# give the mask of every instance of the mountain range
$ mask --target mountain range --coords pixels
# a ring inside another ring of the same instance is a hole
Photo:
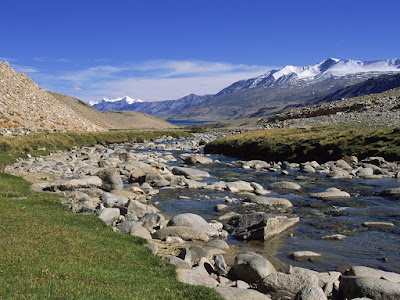
[[[270,115],[278,112],[287,107],[304,105],[309,102],[313,103],[313,99],[322,99],[327,96],[345,88],[377,76],[400,73],[400,59],[392,59],[372,61],[345,60],[330,58],[311,66],[295,66],[289,65],[277,70],[272,70],[260,76],[249,79],[238,81],[223,89],[217,94],[204,96],[190,95],[179,99],[153,102],[137,102],[130,104],[123,101],[113,101],[112,110],[134,110],[149,114],[166,119],[211,121],[235,119]],[[107,110],[111,102],[102,102],[94,105],[97,110]]]

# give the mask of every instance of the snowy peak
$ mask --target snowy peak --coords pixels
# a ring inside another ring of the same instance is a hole
[[[97,104],[106,102],[107,103],[115,103],[117,102],[122,104],[126,104],[130,105],[137,102],[145,102],[142,100],[138,99],[134,99],[128,96],[123,96],[125,97],[122,97],[114,99],[104,98],[100,101],[89,101],[89,103],[92,107],[93,106]]]
[[[349,75],[360,73],[381,72],[381,73],[396,72],[400,72],[400,59],[391,59],[375,61],[344,60],[333,58],[329,58],[315,65],[307,66],[298,66],[288,65],[278,70],[271,71],[265,74],[255,78],[253,78],[253,86],[258,86],[257,83],[287,82],[288,80],[317,79],[320,77],[331,76],[339,77]],[[268,78],[270,80],[264,80]]]

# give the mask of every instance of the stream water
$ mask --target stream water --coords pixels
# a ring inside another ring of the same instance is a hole
[[[399,186],[399,180],[394,178],[365,180],[359,179],[335,180],[327,177],[323,174],[306,174],[293,170],[287,176],[277,172],[272,172],[250,169],[243,169],[235,163],[237,159],[219,155],[213,155],[209,157],[220,162],[207,165],[196,165],[196,168],[209,172],[212,176],[204,181],[206,182],[243,180],[249,182],[257,182],[267,189],[270,183],[280,180],[286,180],[299,183],[303,188],[299,191],[273,191],[267,196],[278,197],[283,197],[290,200],[293,204],[293,215],[300,216],[300,223],[296,226],[269,241],[262,242],[258,241],[244,242],[229,236],[227,242],[231,244],[254,247],[254,251],[265,252],[274,256],[282,262],[291,265],[313,269],[317,271],[327,271],[338,270],[347,265],[362,265],[400,273],[400,228],[399,224],[400,210],[400,197],[384,197],[378,195],[382,190]],[[203,216],[207,220],[215,219],[227,212],[218,212],[213,209],[216,204],[221,203],[230,205],[234,211],[245,213],[248,208],[242,205],[237,196],[231,192],[202,189],[176,189],[164,188],[151,201],[159,203],[158,207],[164,214],[173,216],[178,214],[190,212]],[[312,198],[307,195],[311,193],[324,191],[327,187],[336,187],[350,193],[352,197],[345,199],[325,200]],[[323,255],[323,259],[319,261],[294,261],[288,254],[301,250],[313,251]],[[362,225],[365,221],[379,221],[395,223],[395,227],[369,228]],[[348,236],[342,240],[325,240],[321,237],[338,233]],[[171,165],[180,165],[179,156],[185,151],[169,151],[177,158],[179,162],[169,163]],[[225,196],[238,200],[233,203],[224,203]],[[232,163],[235,167],[226,167],[226,163]],[[178,196],[188,196],[188,200]]]

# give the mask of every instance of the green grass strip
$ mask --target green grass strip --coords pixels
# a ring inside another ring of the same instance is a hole
[[[302,162],[315,160],[321,163],[326,161],[339,159],[346,155],[354,155],[361,159],[371,156],[381,156],[390,161],[400,160],[400,128],[388,128],[378,129],[364,128],[349,126],[325,127],[320,126],[307,129],[283,129],[263,130],[228,136],[216,140],[206,145],[205,152],[223,154],[248,159],[261,159],[267,161],[281,161],[285,160],[293,162]]]
[[[175,268],[163,260],[153,255],[150,250],[143,246],[145,240],[128,235],[115,233],[99,219],[92,215],[74,213],[61,204],[60,197],[54,194],[34,192],[30,190],[30,184],[22,178],[0,172],[0,299],[222,299],[214,290],[203,287],[186,285],[177,281]],[[27,153],[46,155],[47,150],[67,149],[77,146],[90,146],[100,143],[104,144],[134,141],[152,140],[165,134],[177,137],[188,133],[169,132],[119,132],[74,134],[70,133],[42,134],[25,137],[0,138],[0,165],[4,165]],[[46,146],[46,151],[37,150]]]

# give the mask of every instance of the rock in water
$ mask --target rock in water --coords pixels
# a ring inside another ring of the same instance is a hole
[[[230,218],[226,226],[226,230],[232,234],[235,237],[242,240],[266,240],[276,235],[293,226],[299,222],[299,218],[297,217],[288,218],[287,216],[278,216],[270,215],[266,213],[259,212],[257,213],[234,216]]]

